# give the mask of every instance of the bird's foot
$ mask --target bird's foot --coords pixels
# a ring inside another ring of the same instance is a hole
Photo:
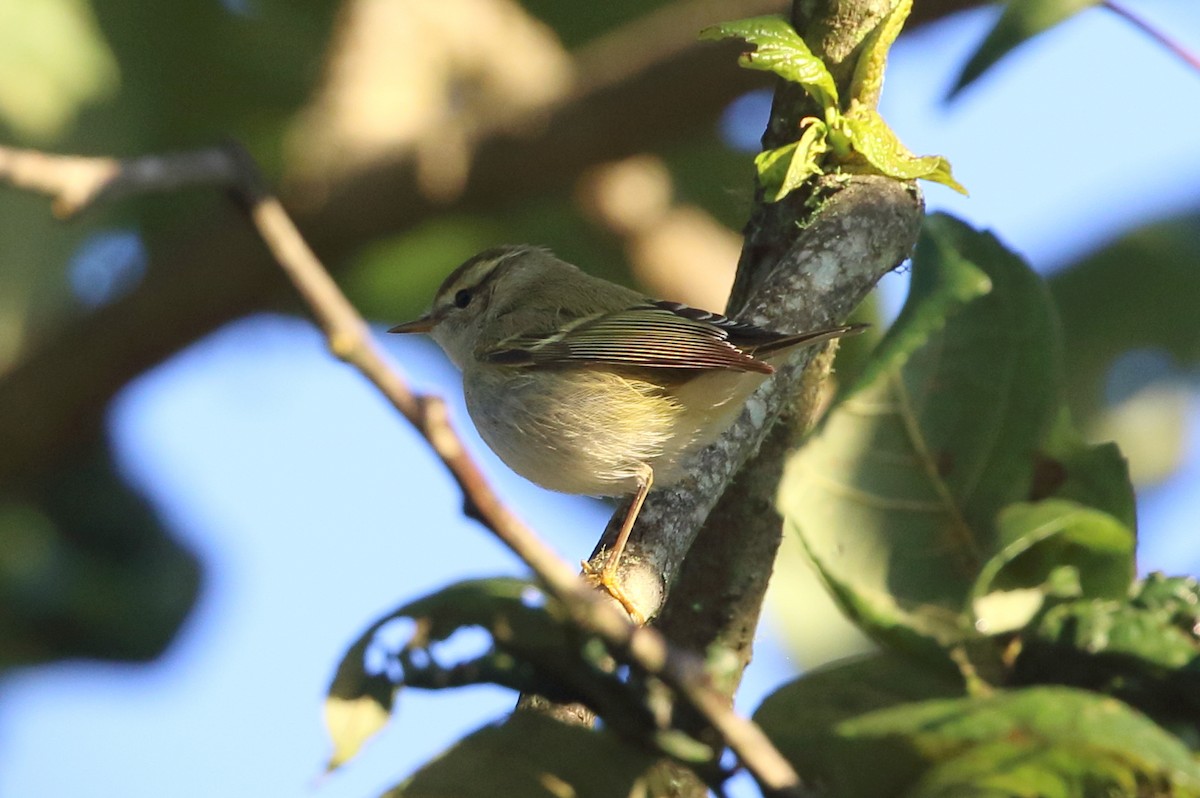
[[[584,560],[581,564],[584,578],[595,586],[604,590],[612,598],[622,606],[634,624],[638,626],[645,626],[646,618],[629,596],[625,592],[619,582],[617,569],[608,563],[598,567],[590,562]]]

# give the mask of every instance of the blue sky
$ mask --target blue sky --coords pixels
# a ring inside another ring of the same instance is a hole
[[[357,374],[332,360],[307,320],[263,314],[228,325],[129,386],[111,408],[110,427],[122,466],[206,565],[204,595],[173,646],[160,661],[143,667],[68,663],[20,673],[6,681],[0,701],[0,796],[276,796],[358,798],[377,795],[467,730],[511,708],[513,696],[494,688],[403,696],[393,725],[343,771],[317,779],[329,750],[319,718],[323,694],[341,651],[375,616],[449,582],[474,576],[523,573],[520,565],[460,512],[460,496],[431,454]],[[995,15],[984,10],[923,29],[896,45],[882,111],[914,152],[947,154],[972,196],[967,200],[937,186],[926,190],[931,209],[946,208],[997,234],[1041,269],[1050,269],[1149,220],[1200,204],[1200,77],[1110,13],[1095,10],[1025,47],[950,106],[940,100],[964,58]],[[569,560],[589,552],[608,515],[605,504],[543,492],[506,471],[469,430],[454,370],[428,341],[389,338],[385,341],[418,387],[445,395],[501,494]],[[1193,533],[1200,472],[1200,402],[1193,400],[1188,462],[1172,480],[1142,495],[1142,566],[1200,573],[1200,546]],[[739,702],[747,710],[794,671],[777,642],[764,633]],[[1127,4],[1200,51],[1200,3],[1131,1]],[[895,276],[884,286],[893,306],[902,300],[904,277]],[[1161,113],[1177,127],[1172,134],[1157,120]]]

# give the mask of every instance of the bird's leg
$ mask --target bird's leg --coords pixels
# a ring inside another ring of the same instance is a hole
[[[637,481],[636,490],[632,502],[612,547],[608,553],[603,565],[598,569],[588,563],[584,563],[585,573],[622,605],[638,625],[645,623],[645,618],[641,612],[623,591],[618,578],[620,559],[640,510],[653,483],[653,470],[643,463],[641,472],[636,477]]]

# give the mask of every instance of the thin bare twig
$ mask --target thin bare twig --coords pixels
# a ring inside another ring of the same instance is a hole
[[[53,155],[34,150],[0,146],[0,179],[22,189],[51,196],[53,213],[60,218],[70,218],[102,199],[111,200],[128,195],[178,191],[189,187],[234,185],[237,181],[228,150],[217,147],[178,153],[148,156],[124,160],[114,158]]]
[[[712,687],[699,658],[672,648],[659,632],[635,626],[614,606],[580,578],[575,570],[500,502],[451,425],[442,399],[413,393],[392,362],[376,344],[366,323],[343,294],[305,241],[278,199],[268,192],[253,160],[237,145],[179,154],[123,160],[52,155],[0,147],[0,180],[52,197],[57,212],[76,213],[118,194],[161,193],[189,185],[220,185],[232,190],[244,201],[255,228],[314,315],[334,355],[359,370],[424,437],[454,477],[477,518],[533,570],[549,591],[565,605],[580,628],[603,639],[616,654],[672,687],[715,730],[768,795],[800,795],[800,777],[755,724],[733,712],[724,697]]]
[[[1158,28],[1152,25],[1123,6],[1111,0],[1105,0],[1100,5],[1123,18],[1140,30],[1145,33],[1170,52],[1182,60],[1194,70],[1200,71],[1200,56],[1190,51],[1181,43],[1177,41]]]

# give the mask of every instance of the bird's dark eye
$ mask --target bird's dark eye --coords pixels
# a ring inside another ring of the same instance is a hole
[[[466,307],[470,304],[472,297],[471,292],[467,289],[460,289],[454,296],[454,302],[455,306],[461,309]]]

